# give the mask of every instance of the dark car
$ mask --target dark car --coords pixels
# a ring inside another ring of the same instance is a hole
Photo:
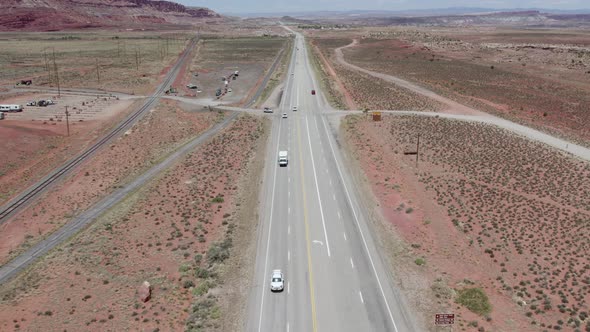
[[[311,90],[311,94],[314,95],[316,95],[316,91],[315,90]]]

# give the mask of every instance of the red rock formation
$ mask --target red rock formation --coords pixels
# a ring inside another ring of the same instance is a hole
[[[108,27],[145,28],[145,24],[169,24],[188,25],[202,22],[202,19],[223,19],[220,15],[206,8],[190,8],[170,1],[130,0],[1,0],[0,5],[0,31],[13,30],[48,31],[77,28]]]

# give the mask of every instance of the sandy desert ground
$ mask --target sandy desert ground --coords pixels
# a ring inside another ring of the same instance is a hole
[[[571,330],[588,328],[589,278],[588,246],[590,213],[587,194],[590,177],[590,166],[586,163],[491,126],[431,117],[403,116],[385,116],[381,122],[374,122],[359,114],[343,119],[343,132],[378,201],[380,211],[386,221],[406,244],[388,252],[407,263],[396,267],[406,278],[407,287],[413,291],[417,306],[430,315],[438,311],[450,310],[459,314],[461,330],[529,331],[534,330]],[[483,290],[489,300],[489,308],[484,301],[476,302],[471,311],[458,304],[465,289]],[[420,157],[416,168],[415,155],[403,155],[409,151],[415,151],[418,132],[420,136]],[[425,287],[411,286],[413,278],[422,281]]]
[[[359,41],[358,45],[343,49],[345,61],[370,70],[399,77],[419,84],[437,93],[467,106],[537,128],[587,146],[590,140],[588,128],[590,124],[588,117],[589,92],[588,76],[590,72],[590,36],[586,31],[573,29],[532,31],[513,29],[475,29],[469,33],[450,28],[419,29],[388,28],[384,29],[372,29],[327,33],[321,39],[319,33],[314,32],[314,41],[337,71],[339,67],[333,56],[333,50],[349,43],[355,39]],[[346,69],[339,75],[350,94],[360,93],[365,100],[377,102],[358,106],[373,109],[395,109],[420,107],[420,98],[403,90],[397,94],[391,91],[391,85],[375,78],[363,78],[364,74]],[[410,98],[414,103],[403,102],[404,97]]]
[[[239,118],[230,126],[164,174],[148,188],[144,188],[121,203],[93,226],[80,234],[33,267],[22,276],[1,287],[2,299],[0,321],[3,330],[14,331],[46,329],[55,330],[74,330],[97,329],[106,331],[133,330],[177,330],[194,326],[206,326],[208,330],[223,330],[239,321],[226,321],[224,317],[234,317],[241,309],[231,294],[243,290],[233,274],[250,265],[237,259],[232,241],[243,241],[244,235],[252,231],[251,223],[256,222],[251,213],[258,201],[247,198],[258,188],[260,166],[257,170],[251,168],[263,154],[268,129],[261,118],[246,115]],[[147,303],[140,302],[136,289],[146,280],[152,284],[152,297]],[[202,126],[204,114],[188,114],[184,120],[188,124],[191,117]],[[143,132],[132,132],[128,137],[148,138]],[[130,144],[115,144],[114,150],[127,146],[132,149]],[[100,175],[93,172],[84,178],[89,179]],[[131,150],[126,150],[118,154],[119,158]],[[222,293],[224,300],[217,301]],[[233,265],[224,265],[225,260]]]

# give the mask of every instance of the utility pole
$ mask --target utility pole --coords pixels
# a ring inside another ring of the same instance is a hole
[[[97,76],[98,84],[100,84],[100,70],[99,65],[98,58],[96,58],[96,68]]]
[[[70,136],[69,123],[69,117],[68,106],[65,106],[66,125],[67,125],[67,134],[68,138]]]
[[[57,86],[58,90],[58,97],[62,96],[61,95],[60,90],[60,84],[59,79],[58,68],[56,62],[55,54],[55,50],[53,47],[53,61],[54,69],[56,77]]]
[[[418,168],[418,164],[419,150],[420,135],[418,132],[417,140],[416,157],[416,168]]]
[[[138,49],[136,46],[136,67],[137,71],[139,71],[140,55],[139,47]]]

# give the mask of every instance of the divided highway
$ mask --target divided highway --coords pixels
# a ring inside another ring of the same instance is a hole
[[[297,34],[282,103],[273,118],[272,135],[265,172],[265,186],[262,199],[261,218],[254,285],[249,298],[246,331],[416,331],[413,320],[397,291],[392,288],[388,270],[384,266],[366,224],[364,213],[357,200],[357,194],[349,180],[323,112],[321,94],[314,78],[303,37]],[[270,275],[273,269],[281,269],[285,277],[285,290],[281,293],[271,293],[270,288]],[[288,150],[289,162],[287,167],[278,167],[278,151]],[[288,113],[288,118],[280,118],[283,112]],[[312,89],[317,91],[316,95],[311,94]],[[294,105],[299,111],[292,111]]]

